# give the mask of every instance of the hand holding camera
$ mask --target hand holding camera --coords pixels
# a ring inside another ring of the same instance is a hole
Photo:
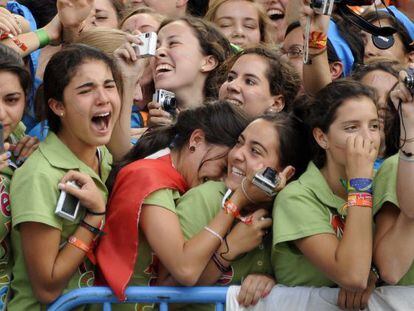
[[[244,178],[241,185],[236,189],[236,194],[241,192],[246,201],[246,205],[249,204],[258,204],[263,203],[272,202],[276,194],[285,187],[287,181],[292,177],[294,173],[294,169],[292,166],[288,166],[280,173],[278,173],[273,169],[269,167],[262,169],[257,172],[252,176],[248,176]]]
[[[79,204],[84,208],[85,208],[93,214],[103,214],[106,210],[106,206],[104,198],[101,192],[97,187],[91,177],[87,174],[76,171],[69,171],[62,179],[58,186],[62,192],[61,196],[64,199],[59,199],[55,213],[60,216],[69,220],[74,221],[80,208]]]
[[[137,57],[148,57],[155,56],[156,52],[157,34],[154,32],[149,32],[147,33],[143,33],[139,35],[138,34],[138,38],[141,42],[141,44],[132,43],[132,47],[134,48],[135,53]]]
[[[177,104],[175,94],[166,90],[161,89],[157,89],[153,95],[153,101],[148,104],[149,118],[148,122],[150,127],[159,126],[170,125],[173,121],[177,114]]]

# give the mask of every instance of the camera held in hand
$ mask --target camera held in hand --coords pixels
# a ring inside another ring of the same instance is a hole
[[[162,109],[167,112],[174,116],[176,115],[177,103],[174,93],[163,89],[157,89],[154,94],[153,97],[153,101],[156,102],[160,103]]]
[[[65,191],[61,191],[55,211],[55,214],[59,216],[72,222],[76,220],[78,213],[80,209],[80,202],[78,198],[70,194]],[[79,187],[75,181],[69,181],[65,184],[68,186],[75,187],[73,188],[79,189]]]
[[[407,76],[404,80],[404,83],[406,87],[410,90],[411,94],[413,94],[414,96],[414,70],[413,68],[409,68],[407,71]]]
[[[155,56],[156,52],[157,34],[154,32],[147,32],[149,33],[144,33],[139,35],[138,38],[142,41],[142,45],[135,44],[135,43],[131,44],[131,45],[134,49],[137,56],[142,58],[147,57]]]
[[[374,1],[375,0],[312,0],[310,5],[316,14],[325,15],[329,15],[329,17],[332,13],[334,3],[335,4],[348,5],[353,6],[357,6],[372,5]]]
[[[279,183],[279,177],[275,169],[268,167],[261,173],[259,171],[254,177],[252,182],[255,185],[265,192],[268,196],[274,196],[277,194],[276,190],[275,190]]]

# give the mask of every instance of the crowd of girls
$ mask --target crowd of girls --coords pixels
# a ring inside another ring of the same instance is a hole
[[[190,1],[110,0],[79,1],[57,0],[56,12],[37,30],[9,11],[16,2],[0,8],[0,118],[2,137],[0,148],[0,246],[0,292],[8,310],[43,310],[62,294],[79,287],[107,284],[121,301],[127,299],[126,286],[182,286],[241,285],[238,302],[249,307],[268,295],[274,286],[339,287],[337,305],[345,310],[365,308],[373,291],[379,284],[414,286],[414,224],[413,193],[409,187],[414,183],[414,112],[413,87],[406,81],[414,59],[414,23],[394,7],[362,13],[365,19],[377,26],[394,26],[393,46],[379,50],[372,35],[354,28],[335,10],[332,18],[315,14],[307,0],[213,0],[198,9]],[[80,213],[70,222],[54,212],[63,191],[80,199]],[[147,32],[157,33],[156,54],[144,59],[135,46],[144,44],[136,35]],[[258,186],[255,177],[267,168],[275,170],[277,181],[270,196]],[[175,93],[177,109],[167,112],[152,96],[159,89]],[[311,19],[308,60],[303,64],[305,23],[304,19]],[[155,305],[133,305],[125,303],[113,307],[120,310],[157,309]],[[210,310],[213,306],[187,305],[184,310]],[[38,124],[25,122],[25,113],[33,119],[35,111]],[[206,12],[203,19],[185,13]],[[31,131],[43,141],[25,134]],[[33,55],[41,47],[40,59]]]

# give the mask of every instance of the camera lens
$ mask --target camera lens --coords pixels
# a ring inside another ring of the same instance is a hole
[[[176,109],[176,99],[173,97],[166,97],[163,101],[162,105],[163,109],[171,114],[174,114]]]
[[[149,38],[150,34],[151,33],[146,33],[145,36],[145,38]]]
[[[271,168],[267,167],[269,168],[266,168],[263,174],[263,176],[267,179],[271,181],[274,181],[276,178],[276,171]]]
[[[412,92],[414,89],[414,75],[408,75],[404,80],[404,84],[405,84],[407,88],[411,89]]]

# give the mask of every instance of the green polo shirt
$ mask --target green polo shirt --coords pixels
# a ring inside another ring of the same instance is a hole
[[[384,162],[377,174],[374,180],[374,206],[376,210],[380,210],[384,203],[389,202],[398,208],[399,206],[397,195],[397,182],[398,160],[398,154],[390,157],[386,160]],[[413,263],[408,271],[398,283],[397,285],[414,285],[414,265]]]
[[[182,230],[186,239],[190,239],[204,229],[219,212],[222,204],[222,200],[227,188],[223,182],[218,182],[210,181],[192,189],[182,196],[178,202],[177,209],[177,214],[179,218]],[[271,239],[269,235],[260,246],[244,255],[239,259],[232,262],[231,271],[223,275],[214,286],[221,286],[240,285],[245,277],[253,273],[273,275],[270,258],[271,244]],[[185,307],[185,310],[215,310],[214,305],[191,305]]]
[[[7,300],[7,291],[11,278],[12,258],[10,240],[11,218],[9,194],[11,178],[12,178],[14,171],[11,167],[5,167],[0,172],[0,238],[0,292],[3,293],[0,298],[3,302]],[[14,131],[10,135],[7,140],[10,144],[16,144],[25,134],[25,126],[21,121]],[[11,159],[14,163],[15,159],[12,152]]]
[[[61,231],[61,247],[65,244],[69,236],[73,234],[84,215],[85,211],[81,211],[75,221],[71,222],[54,214],[60,191],[57,185],[68,170],[76,170],[91,176],[97,186],[107,198],[108,193],[105,183],[111,169],[112,157],[105,147],[100,148],[101,159],[100,164],[101,178],[93,170],[74,155],[53,132],[49,132],[45,141],[41,143],[39,147],[28,159],[21,168],[17,169],[12,180],[11,188],[12,234],[12,248],[15,259],[13,270],[13,279],[11,283],[11,287],[14,296],[8,305],[9,310],[42,310],[46,307],[40,304],[33,295],[26,269],[21,246],[19,224],[26,222],[37,222],[45,224]],[[64,292],[77,288],[93,285],[94,277],[93,265],[86,259],[80,266],[69,282]]]
[[[149,286],[154,285],[158,277],[158,270],[159,260],[155,253],[152,250],[142,230],[138,230],[139,238],[138,254],[135,265],[133,274],[127,286]],[[164,208],[172,213],[176,214],[176,203],[180,196],[179,192],[177,190],[165,189],[161,189],[152,193],[144,199],[144,204],[149,205],[155,205]],[[116,311],[127,310],[156,310],[155,304],[112,304],[112,310]]]
[[[304,256],[295,245],[293,241],[318,234],[333,234],[341,238],[343,233],[338,225],[341,221],[341,216],[345,217],[346,211],[343,207],[347,202],[333,193],[318,168],[311,161],[304,174],[297,180],[291,183],[279,193],[275,201],[273,211],[273,238],[272,261],[274,272],[279,283],[289,286],[335,286],[334,282],[329,279]]]

